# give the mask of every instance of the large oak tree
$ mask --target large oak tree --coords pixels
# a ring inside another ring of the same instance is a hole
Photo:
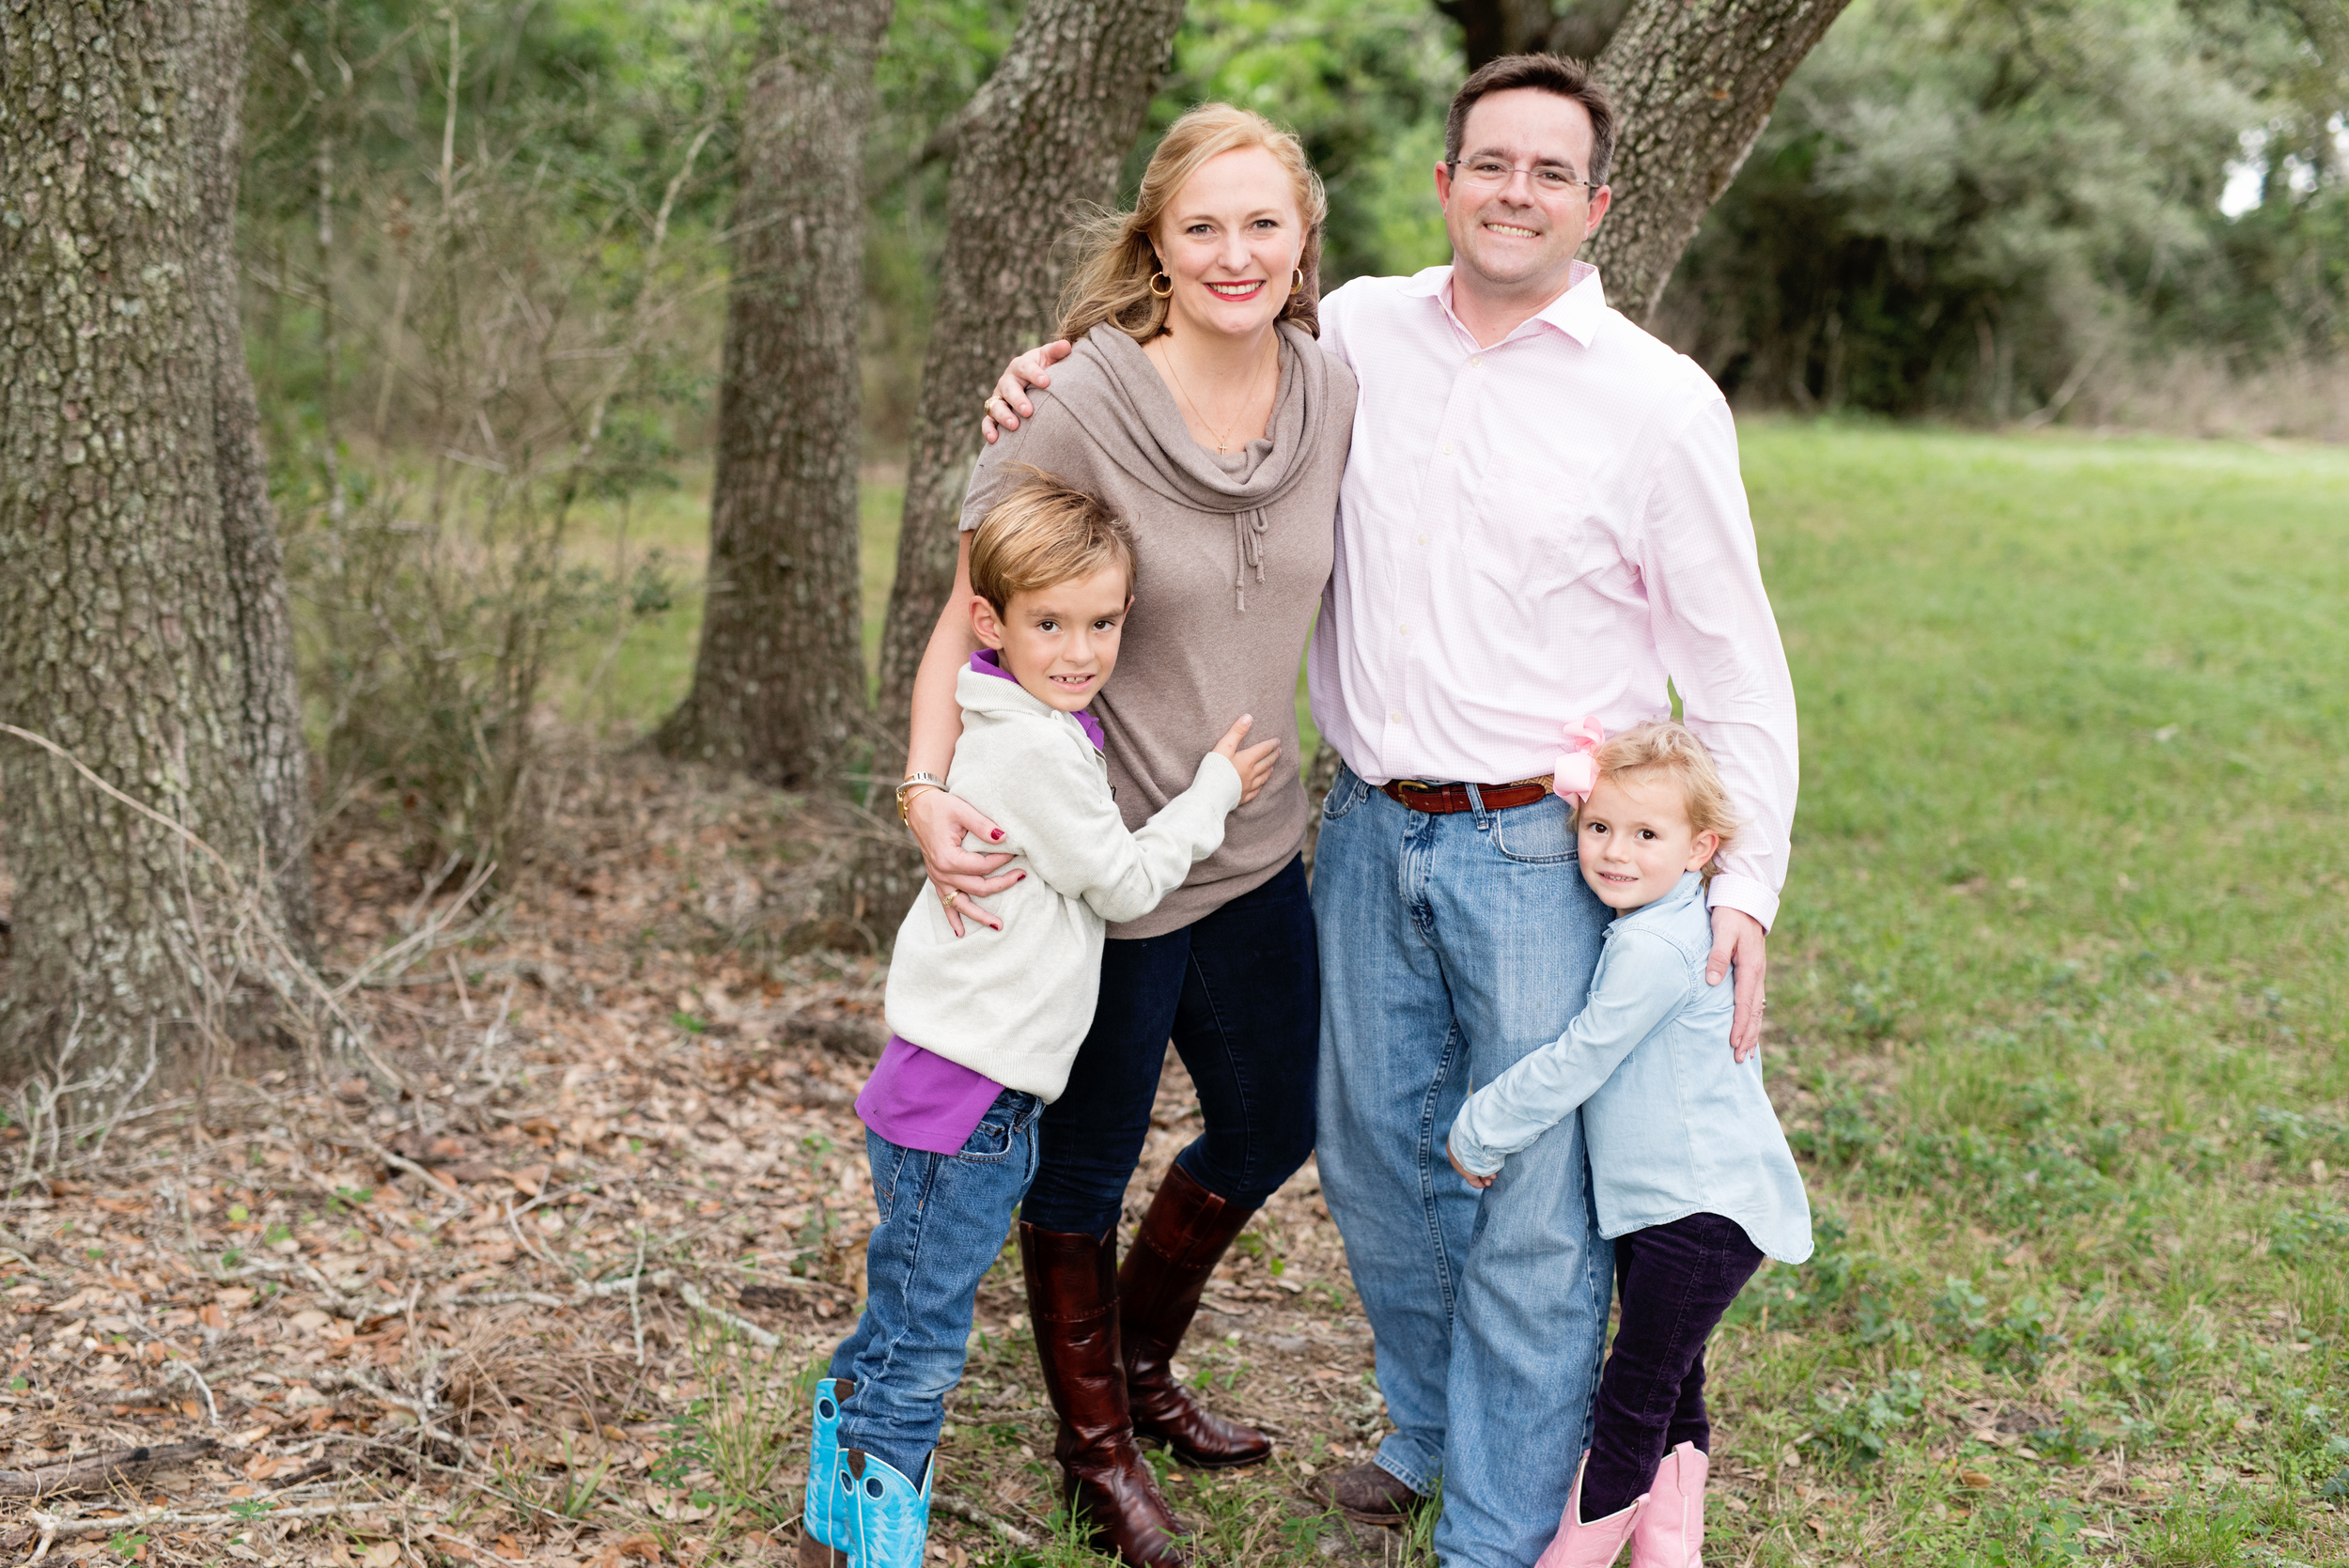
[[[93,786],[64,761],[14,737],[0,737],[0,836],[16,886],[8,992],[0,1001],[0,1073],[40,1068],[73,1043],[78,1065],[127,1063],[152,1044],[167,1063],[194,1009],[197,967],[219,952],[216,921],[258,919],[301,941],[309,917],[306,783],[282,572],[237,316],[232,235],[246,43],[244,0],[14,0],[0,17],[0,721],[63,746],[110,785],[219,852],[226,871],[176,831]]]
[[[833,776],[865,710],[861,637],[858,503],[862,379],[858,354],[865,224],[862,144],[871,112],[874,59],[890,20],[893,0],[772,0],[748,98],[734,218],[734,260],[723,355],[706,607],[692,688],[658,737],[665,752],[729,766],[778,785],[808,785]]]
[[[903,725],[916,668],[954,576],[957,522],[972,459],[982,399],[1006,360],[1051,334],[1067,254],[1060,241],[1085,207],[1109,202],[1162,70],[1182,12],[1181,0],[1030,0],[1003,60],[946,132],[953,163],[940,289],[910,440],[897,559],[880,653],[880,715],[893,726]]]

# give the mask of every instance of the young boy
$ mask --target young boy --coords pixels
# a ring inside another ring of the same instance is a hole
[[[1252,721],[1241,716],[1200,764],[1193,784],[1133,833],[1125,829],[1108,782],[1101,730],[1084,707],[1112,674],[1133,589],[1134,555],[1125,526],[1096,499],[1039,474],[999,503],[975,532],[971,561],[972,627],[984,647],[957,679],[964,722],[946,784],[1002,826],[1024,879],[1000,896],[1001,931],[973,924],[957,939],[937,896],[919,897],[900,926],[885,998],[892,1037],[859,1100],[879,1219],[867,1243],[868,1304],[817,1390],[801,1561],[807,1568],[916,1568],[922,1560],[942,1404],[962,1373],[976,1292],[1036,1171],[1035,1117],[1062,1090],[1095,1012],[1105,923],[1141,918],[1221,843],[1227,812],[1263,788],[1278,748],[1238,749]]]

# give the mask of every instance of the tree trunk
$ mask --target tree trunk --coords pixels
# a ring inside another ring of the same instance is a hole
[[[953,578],[959,509],[976,451],[982,399],[1008,359],[1051,335],[1067,254],[1059,241],[1086,205],[1109,203],[1170,50],[1182,9],[1180,0],[1030,0],[1006,54],[953,129],[953,165],[940,291],[912,430],[896,566],[881,648],[879,717],[901,736],[916,670]]]
[[[1540,50],[1586,61],[1597,59],[1628,10],[1631,0],[1571,0],[1563,13],[1553,14],[1549,0],[1435,0],[1436,9],[1461,24],[1468,67],[1472,71],[1502,54]]]
[[[1435,0],[1435,9],[1459,23],[1468,68],[1472,71],[1502,55],[1548,48],[1548,37],[1555,20],[1548,0]]]
[[[1729,184],[1769,117],[1781,86],[1844,8],[1843,0],[1639,0],[1601,55],[1595,71],[1614,96],[1621,130],[1609,182],[1615,192],[1614,205],[1585,255],[1604,271],[1609,301],[1635,320],[1643,320],[1657,305],[1672,272],[1712,205]]]
[[[299,952],[308,954],[316,920],[309,857],[311,820],[306,749],[295,671],[290,612],[256,396],[242,339],[235,241],[247,49],[242,3],[203,36],[210,55],[201,66],[217,91],[190,108],[192,142],[201,148],[202,212],[210,225],[209,250],[196,275],[204,287],[213,336],[213,427],[227,582],[238,653],[245,759],[257,795],[261,832],[285,928]]]
[[[239,590],[267,552],[229,539],[256,523],[250,507],[233,523],[224,500],[223,444],[250,453],[250,396],[223,421],[222,390],[246,384],[223,365],[223,239],[236,171],[216,164],[233,145],[244,24],[243,0],[13,0],[0,18],[0,315],[12,328],[0,351],[0,718],[63,744],[109,783],[200,836],[238,867],[257,865],[264,853],[264,807],[251,765],[245,643],[273,629],[241,608]],[[0,1071],[54,1066],[71,1046],[71,1076],[110,1066],[123,1086],[151,1046],[168,1061],[193,1011],[193,971],[218,934],[202,929],[208,911],[227,914],[232,895],[203,857],[29,745],[0,737],[1,830],[17,886],[9,992],[0,1016]]]
[[[892,0],[771,0],[765,57],[750,85],[736,210],[734,266],[724,345],[706,607],[692,689],[657,737],[664,752],[744,770],[768,783],[797,787],[834,778],[866,706],[860,624],[858,474],[861,433],[861,369],[858,351],[865,221],[862,142],[871,108],[874,60],[892,11]]]

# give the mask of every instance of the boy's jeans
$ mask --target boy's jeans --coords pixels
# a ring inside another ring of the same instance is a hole
[[[1015,1213],[1036,1172],[1035,1121],[1043,1102],[1027,1093],[1003,1089],[958,1154],[949,1156],[903,1148],[868,1130],[868,1154],[879,1220],[866,1244],[867,1302],[853,1334],[835,1350],[829,1374],[854,1381],[854,1391],[840,1402],[839,1446],[869,1452],[918,1486],[942,1424],[944,1398],[958,1382],[965,1363],[977,1286],[1002,1250]]]
[[[1393,1425],[1377,1463],[1424,1495],[1441,1480],[1444,1508],[1434,1543],[1446,1568],[1525,1568],[1555,1533],[1592,1421],[1592,1403],[1612,1283],[1612,1251],[1598,1236],[1579,1114],[1514,1157],[1481,1199],[1448,1165],[1445,1136],[1468,1092],[1558,1037],[1583,1005],[1610,913],[1581,882],[1563,802],[1439,815],[1408,811],[1343,768],[1325,805],[1313,886],[1324,988],[1317,1156],[1324,1191],[1375,1337],[1378,1380]]]

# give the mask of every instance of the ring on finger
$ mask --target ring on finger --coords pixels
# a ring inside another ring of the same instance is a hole
[[[949,909],[954,908],[959,897],[958,891],[951,888],[942,888],[938,891],[941,906]]]

